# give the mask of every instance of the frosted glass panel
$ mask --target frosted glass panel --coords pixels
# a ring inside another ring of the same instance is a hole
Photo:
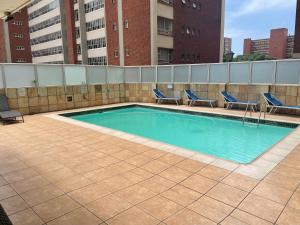
[[[30,87],[34,87],[35,85],[35,75],[34,66],[32,65],[27,65],[23,64],[17,65],[13,64],[11,65],[4,65],[5,76],[7,87],[7,88],[11,88]]]
[[[156,82],[156,71],[155,67],[142,67],[142,82],[145,83],[152,83]]]
[[[86,84],[86,80],[85,67],[81,66],[64,66],[65,69],[66,85],[79,85]]]
[[[158,81],[156,82],[161,83],[168,83],[172,82],[172,67],[170,66],[160,66],[162,67],[158,67]]]
[[[88,84],[105,84],[106,82],[106,67],[104,66],[87,66],[86,69],[87,78]]]
[[[191,83],[207,83],[208,73],[208,66],[206,65],[196,65],[191,67]]]
[[[254,62],[252,68],[252,83],[257,84],[263,84],[263,83],[267,84],[271,84],[273,80],[273,76],[275,67],[276,64],[273,62]]]
[[[123,69],[122,67],[108,67],[107,70],[107,75],[108,83],[122,83],[124,82],[124,78]]]
[[[4,88],[4,84],[3,81],[4,83],[3,79],[2,75],[3,77],[2,73],[1,64],[0,66],[0,88]]]
[[[228,64],[211,64],[210,69],[210,82],[213,83],[227,83],[228,81]]]
[[[41,87],[54,86],[62,86],[63,84],[63,68],[62,66],[54,65],[37,65],[37,70],[39,86]]]
[[[300,84],[300,61],[289,61],[291,62],[286,61],[284,62],[278,62],[277,65],[276,84]]]
[[[250,72],[249,67],[249,63],[233,63],[231,64],[230,65],[230,82],[233,83],[249,83],[249,74]]]
[[[174,69],[174,82],[177,83],[188,83],[189,73],[189,66],[175,66]]]
[[[124,71],[125,81],[127,83],[139,83],[140,81],[140,71],[139,67],[125,67]]]

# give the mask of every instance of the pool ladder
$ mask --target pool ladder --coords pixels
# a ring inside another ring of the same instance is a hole
[[[243,122],[242,120],[243,125],[245,125],[247,117],[247,112],[251,113],[250,114],[250,118],[252,118],[252,112],[255,112],[255,108],[257,108],[252,105],[247,104],[247,105],[243,118]],[[256,125],[259,126],[261,118],[262,112],[262,108],[263,108],[260,104],[260,109],[258,118],[257,119]]]

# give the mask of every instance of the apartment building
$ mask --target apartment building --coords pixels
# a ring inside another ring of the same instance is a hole
[[[247,55],[255,53],[259,53],[267,55],[275,59],[283,59],[290,58],[293,56],[294,42],[294,36],[288,35],[288,30],[285,28],[281,28],[277,29],[272,29],[270,33],[270,38],[260,39],[257,40],[247,39],[244,40],[244,55]]]
[[[224,46],[223,34],[224,30],[224,0],[180,0],[176,1],[170,0],[83,0],[32,0],[27,9],[29,30],[29,38],[33,63],[80,64],[105,65],[141,65],[202,63],[222,61]]]
[[[225,55],[233,53],[232,52],[232,38],[225,37],[224,40],[224,53]]]
[[[12,14],[7,21],[4,20],[0,20],[0,62],[15,63],[32,63],[31,50],[29,41],[28,20],[27,9],[26,7]]]
[[[296,17],[295,28],[295,32],[294,49],[294,58],[300,58],[300,0],[297,0],[297,4]]]

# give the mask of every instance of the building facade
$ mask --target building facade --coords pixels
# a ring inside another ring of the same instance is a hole
[[[224,28],[224,0],[180,0],[176,1],[170,0],[105,0],[32,0],[27,9],[29,30],[29,37],[33,63],[80,64],[105,65],[141,65],[207,63],[219,62],[223,60],[224,42],[223,38]]]
[[[224,54],[227,55],[232,53],[232,38],[225,37],[224,40]]]
[[[28,19],[27,8],[26,7],[14,13],[13,13],[8,21],[0,20],[0,62],[15,63],[31,63],[32,61],[30,44],[29,39],[29,34]]]
[[[295,28],[295,32],[294,49],[294,58],[300,58],[300,0],[297,0],[297,4],[296,17]]]
[[[247,55],[255,53],[259,53],[267,55],[275,59],[282,59],[291,58],[293,57],[294,41],[294,36],[292,36],[288,35],[288,30],[285,28],[280,28],[278,29],[272,29],[270,33],[270,38],[254,40],[250,39],[245,39],[244,42],[244,55]]]

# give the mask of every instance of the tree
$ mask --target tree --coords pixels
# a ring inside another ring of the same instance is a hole
[[[237,55],[237,56],[233,58],[233,62],[252,61],[258,61],[269,60],[273,60],[273,58],[265,54],[259,53],[252,53],[254,54],[246,55]]]

